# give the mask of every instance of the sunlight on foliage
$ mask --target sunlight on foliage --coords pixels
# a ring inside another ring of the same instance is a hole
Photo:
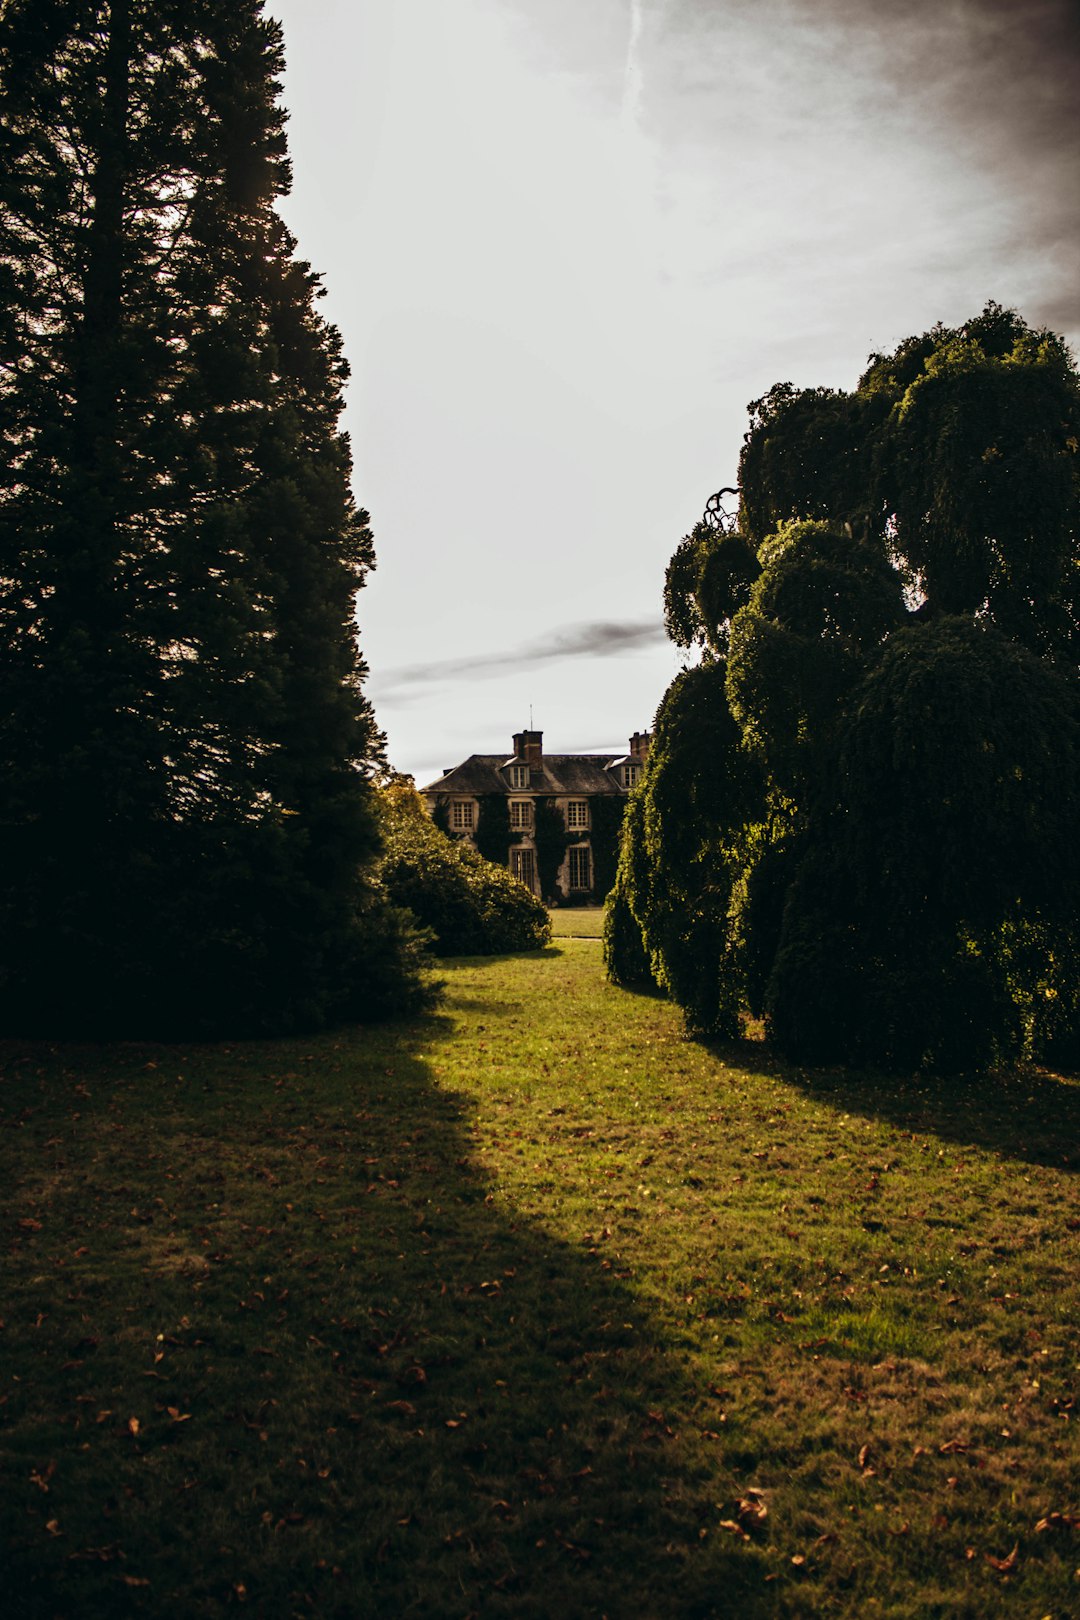
[[[753,404],[741,464],[740,537],[697,528],[674,553],[665,587],[666,626],[677,645],[701,649],[701,663],[679,674],[661,705],[636,811],[627,816],[607,935],[607,966],[615,983],[656,982],[681,1005],[691,1032],[735,1034],[741,1018],[763,1012],[778,1048],[796,1060],[958,1070],[1042,1057],[1075,1062],[1080,1051],[1080,866],[1074,829],[1080,804],[1080,439],[1080,380],[1063,341],[993,304],[960,330],[938,327],[873,361],[853,395],[779,385]]]

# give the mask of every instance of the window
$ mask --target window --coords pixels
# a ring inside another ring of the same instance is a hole
[[[570,800],[567,805],[566,824],[569,829],[588,829],[589,822],[587,801],[578,801]]]
[[[512,789],[526,789],[530,784],[530,770],[528,764],[513,764],[509,767],[510,785]]]
[[[535,889],[534,872],[534,851],[529,847],[510,850],[512,875],[523,883],[531,890]]]
[[[576,846],[569,849],[569,889],[574,890],[586,890],[592,887],[590,850],[588,846]]]
[[[533,807],[531,801],[513,800],[510,803],[510,825],[512,830],[530,830],[533,824],[532,811]]]
[[[472,831],[474,824],[474,814],[475,808],[473,800],[455,799],[452,805],[452,829],[459,831]]]
[[[632,788],[638,779],[642,768],[639,762],[634,762],[623,765],[623,784],[628,789]]]

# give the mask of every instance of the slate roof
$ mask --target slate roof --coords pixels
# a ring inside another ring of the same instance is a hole
[[[510,795],[514,792],[557,795],[599,795],[625,792],[612,767],[623,763],[630,757],[625,755],[565,755],[544,753],[541,769],[531,768],[529,788],[512,789],[505,768],[512,763],[523,763],[503,755],[473,755],[438,779],[418,790],[424,794],[473,795],[500,793]]]

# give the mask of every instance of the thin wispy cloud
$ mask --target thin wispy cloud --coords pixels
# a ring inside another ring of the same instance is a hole
[[[643,72],[639,54],[644,22],[643,0],[630,0],[629,36],[624,74],[621,114],[624,124],[636,125],[641,105],[643,78]]]
[[[424,689],[449,683],[523,671],[568,660],[609,658],[657,647],[666,641],[664,628],[658,617],[632,621],[597,621],[570,626],[516,648],[498,652],[418,663],[384,671],[374,682],[380,701],[392,696],[398,703],[422,695]]]

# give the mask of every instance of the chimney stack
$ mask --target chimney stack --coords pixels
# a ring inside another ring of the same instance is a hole
[[[531,769],[540,769],[542,765],[542,732],[530,730],[515,734],[512,739],[514,758],[526,762]]]
[[[630,739],[630,755],[632,759],[645,761],[649,752],[650,738],[650,733],[635,732]]]

